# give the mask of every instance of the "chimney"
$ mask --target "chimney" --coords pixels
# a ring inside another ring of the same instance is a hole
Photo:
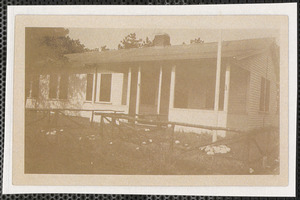
[[[156,46],[167,46],[171,45],[170,42],[170,36],[167,34],[159,34],[155,35],[153,42],[153,45]]]

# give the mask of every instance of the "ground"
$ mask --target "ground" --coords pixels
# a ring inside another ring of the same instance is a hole
[[[138,131],[134,131],[130,126],[112,126],[108,124],[104,127],[102,133],[98,122],[91,126],[88,119],[79,117],[68,117],[60,116],[55,123],[55,115],[51,115],[50,122],[47,118],[37,121],[42,115],[26,112],[25,139],[25,173],[48,174],[147,174],[151,175],[170,174],[178,175],[237,174],[279,174],[279,165],[278,150],[279,152],[278,132],[272,131],[267,134],[256,134],[253,141],[249,143],[249,139],[245,139],[241,133],[228,133],[226,138],[218,138],[219,143],[214,145],[210,145],[212,137],[208,132],[203,134],[176,132],[173,134],[169,128],[156,130],[142,128]],[[270,152],[263,159],[258,149],[259,149]],[[256,146],[254,140],[257,141],[259,148]],[[249,144],[250,151],[246,150]]]

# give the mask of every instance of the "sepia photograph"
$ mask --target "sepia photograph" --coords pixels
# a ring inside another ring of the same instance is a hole
[[[289,24],[291,19],[282,14],[274,15],[249,15],[228,11],[221,15],[214,15],[215,9],[211,14],[195,15],[200,7],[190,10],[187,15],[175,15],[162,8],[162,14],[150,15],[138,14],[136,9],[123,11],[117,16],[99,6],[103,15],[97,15],[96,9],[89,15],[73,10],[62,15],[53,12],[47,15],[24,15],[15,11],[13,29],[13,64],[11,68],[13,99],[5,105],[12,105],[12,124],[10,132],[6,132],[6,139],[12,139],[5,147],[11,150],[10,162],[5,165],[11,175],[5,181],[11,181],[12,187],[19,191],[33,192],[37,191],[66,193],[65,189],[72,192],[115,192],[114,187],[121,188],[122,193],[205,194],[226,194],[226,187],[240,195],[248,194],[252,195],[265,194],[277,187],[282,188],[290,186],[291,160],[293,145],[289,114],[291,96],[290,81],[294,79],[289,73],[291,68],[289,53]],[[235,186],[244,186],[237,191]]]
[[[279,65],[280,61],[279,30],[274,29],[226,30],[190,29],[92,29],[66,27],[58,28],[29,27],[25,29],[25,96],[26,100],[25,113],[25,173],[42,174],[114,174],[151,175],[204,175],[279,174],[279,84]]]

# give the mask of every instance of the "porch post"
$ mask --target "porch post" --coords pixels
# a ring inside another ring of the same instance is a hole
[[[170,89],[170,98],[169,105],[169,109],[174,108],[174,102],[175,86],[175,74],[176,66],[173,66],[172,69],[171,74]]]
[[[97,86],[96,88],[97,84],[97,67],[95,67],[95,72],[93,76],[93,87],[92,100],[92,104],[94,104],[96,96],[97,90],[96,92]]]
[[[219,110],[219,101],[220,87],[220,83],[221,67],[221,52],[222,44],[221,37],[221,33],[220,31],[220,35],[218,43],[217,60],[216,73],[216,77],[215,94],[215,99],[214,110],[217,111]]]
[[[140,100],[140,94],[141,78],[141,68],[139,65],[138,70],[138,76],[137,85],[137,89],[136,104],[136,114],[139,114]]]
[[[129,106],[130,96],[131,82],[131,67],[129,67],[128,74],[128,79],[127,92],[127,96],[126,105]]]
[[[227,112],[228,112],[228,104],[229,100],[230,84],[230,65],[228,62],[226,65],[225,80],[225,85],[224,100],[224,111]]]
[[[220,88],[220,84],[221,66],[221,56],[222,42],[222,38],[221,31],[220,29],[218,45],[217,56],[216,77],[215,94],[214,110],[216,115],[216,126],[218,126],[219,116],[219,102]],[[216,142],[217,140],[217,131],[213,131],[212,142]]]
[[[32,98],[32,92],[33,86],[33,82],[34,81],[30,80],[29,94],[29,97]],[[31,79],[32,79],[32,78],[31,77]],[[26,98],[27,98],[27,97],[26,96]]]
[[[162,78],[162,66],[160,66],[159,80],[158,91],[158,97],[157,110],[157,114],[159,114],[160,108],[161,96],[161,92]]]
[[[59,99],[60,93],[61,92],[60,89],[61,75],[60,73],[57,78],[58,78],[57,83],[57,88],[55,89],[57,89],[56,93],[57,97],[57,99]]]
[[[97,88],[97,86],[100,86],[101,80],[101,74],[97,73],[96,74],[96,80],[95,95],[96,93],[95,98],[95,102],[98,102],[100,98],[100,88]]]

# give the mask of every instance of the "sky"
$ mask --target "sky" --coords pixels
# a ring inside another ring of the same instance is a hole
[[[200,38],[206,42],[217,42],[220,35],[220,31],[215,29],[135,29],[131,29],[123,28],[125,29],[109,28],[69,28],[69,37],[73,39],[79,39],[82,44],[91,49],[98,48],[105,45],[110,49],[117,49],[118,45],[122,39],[126,36],[131,33],[136,33],[138,39],[142,39],[145,40],[147,36],[151,41],[156,34],[163,33],[169,34],[171,42],[171,45],[180,45],[184,42],[189,45],[191,39]],[[275,29],[232,29],[228,30],[222,30],[222,41],[248,39],[257,38],[274,37],[278,44],[279,36],[279,31]]]

